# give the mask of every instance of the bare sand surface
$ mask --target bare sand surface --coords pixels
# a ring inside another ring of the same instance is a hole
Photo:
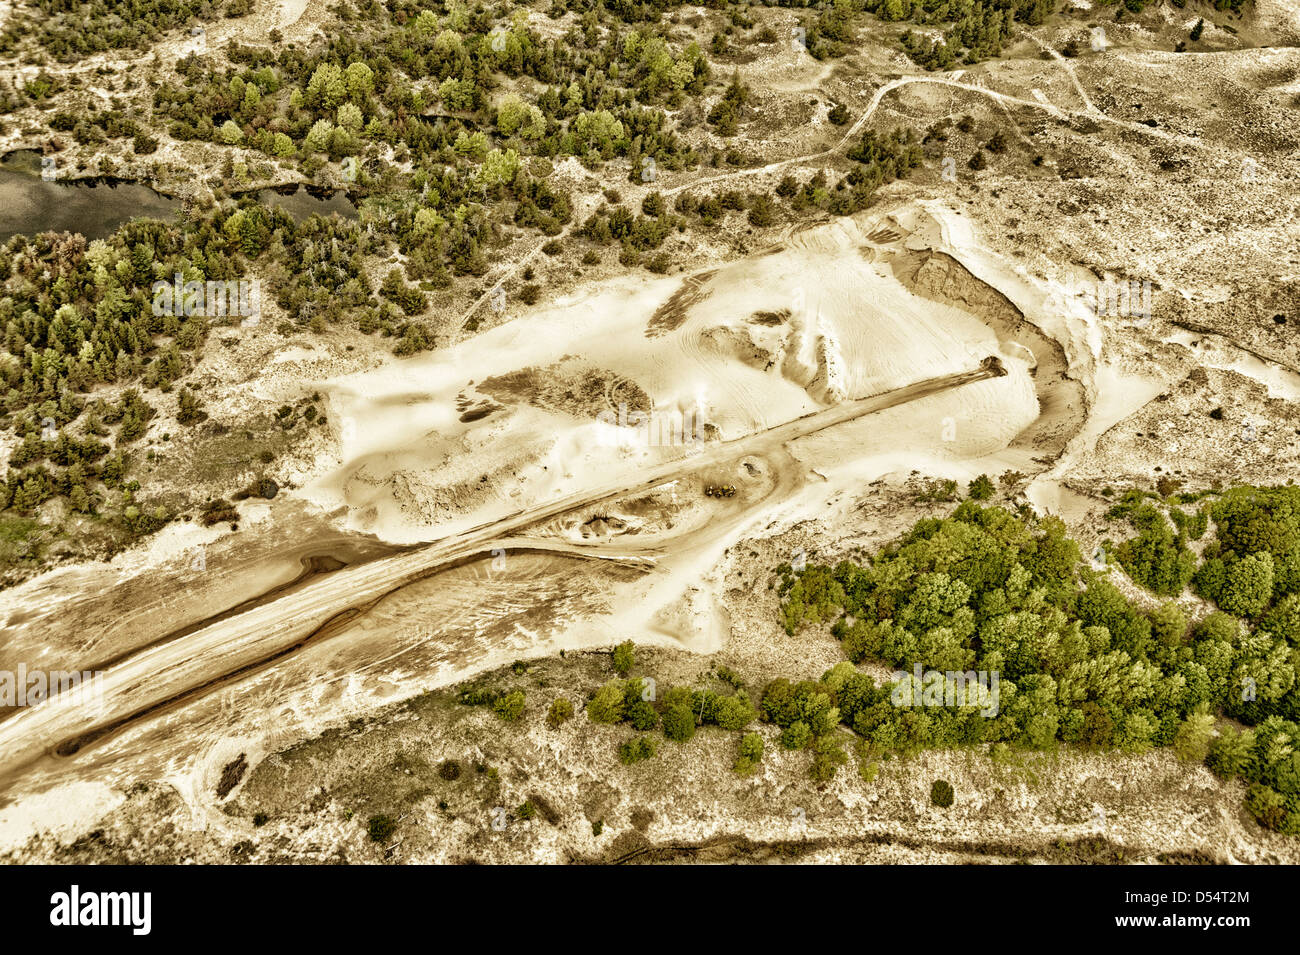
[[[972,407],[938,416],[961,418],[957,450],[1006,444],[1038,417],[1038,407],[1024,354],[1002,347],[996,330],[958,304],[915,295],[895,275],[887,260],[904,250],[898,239],[885,243],[869,240],[881,219],[841,221],[799,233],[782,249],[685,279],[620,279],[441,351],[346,377],[315,382],[341,435],[340,462],[306,487],[306,497],[325,510],[348,509],[347,527],[396,543],[423,542],[580,488],[595,474],[629,472],[682,455],[681,441],[637,440],[634,427],[618,427],[619,413],[650,412],[655,420],[696,422],[693,438],[733,438],[762,430],[830,405],[969,367],[985,355],[1003,353],[1010,374],[971,393]],[[918,440],[943,450],[943,425],[926,430]]]

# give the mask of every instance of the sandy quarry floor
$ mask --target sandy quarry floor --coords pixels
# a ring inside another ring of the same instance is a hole
[[[527,320],[504,325],[448,349],[352,376],[310,383],[325,396],[331,418],[341,422],[340,464],[305,487],[306,496],[323,508],[347,507],[350,527],[402,543],[426,540],[583,486],[596,474],[637,469],[681,453],[682,439],[728,439],[759,431],[842,400],[876,394],[914,381],[969,368],[999,349],[997,334],[972,314],[913,294],[894,277],[886,260],[903,252],[901,235],[887,245],[869,240],[884,218],[848,220],[802,233],[780,251],[683,278],[615,280],[555,304]],[[898,452],[969,456],[973,449],[1001,447],[1032,422],[1038,411],[1034,388],[1021,359],[1006,355],[1012,374],[962,395],[962,406],[934,416]],[[622,415],[644,412],[674,427],[637,437],[637,428],[617,425]],[[962,421],[945,449],[942,418]],[[679,416],[690,432],[675,440]]]

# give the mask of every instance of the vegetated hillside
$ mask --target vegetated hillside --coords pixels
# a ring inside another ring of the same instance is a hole
[[[346,317],[363,330],[397,337],[399,354],[427,341],[384,296],[387,286],[376,295],[360,267],[367,240],[355,223],[315,217],[298,224],[284,211],[246,203],[181,226],[141,219],[123,226],[110,239],[88,243],[80,235],[47,233],[31,238],[16,236],[0,249],[0,318],[5,338],[0,354],[1,428],[13,436],[0,498],[6,546],[0,549],[0,570],[34,568],[64,522],[73,522],[81,538],[103,538],[109,552],[160,527],[188,507],[170,486],[141,486],[143,467],[157,452],[132,453],[162,407],[179,428],[219,438],[235,428],[265,430],[253,421],[210,422],[200,394],[188,387],[175,388],[198,360],[211,328],[239,324],[245,316],[208,314],[208,308],[158,307],[154,283],[222,281],[243,280],[253,266],[265,266],[266,295],[287,311],[309,314],[317,329]],[[297,416],[284,409],[277,418],[284,431],[299,423],[324,423],[313,410]],[[248,444],[249,465],[257,463],[258,441]]]
[[[1262,825],[1300,835],[1300,755],[1292,750],[1300,730],[1300,696],[1295,687],[1300,641],[1300,487],[1240,488],[1225,491],[1208,509],[1217,533],[1195,575],[1197,589],[1222,608],[1193,624],[1174,601],[1148,613],[1138,609],[1102,574],[1087,567],[1061,521],[965,501],[946,519],[928,519],[869,561],[781,569],[784,623],[788,631],[830,620],[850,661],[879,660],[904,671],[997,672],[1001,677],[996,715],[989,719],[987,694],[961,704],[945,684],[902,687],[907,702],[924,696],[924,706],[898,705],[899,685],[880,687],[850,666],[835,667],[818,682],[770,684],[763,698],[763,714],[786,728],[791,742],[828,748],[835,723],[845,723],[880,753],[983,743],[1042,749],[1065,743],[1135,752],[1151,746],[1173,746],[1180,755],[1205,760],[1221,776],[1242,776],[1252,784],[1247,805]],[[1121,560],[1163,591],[1180,593],[1194,561],[1171,532],[1153,531],[1158,513],[1139,510],[1144,535],[1121,547]],[[1249,724],[1241,731],[1223,718]]]

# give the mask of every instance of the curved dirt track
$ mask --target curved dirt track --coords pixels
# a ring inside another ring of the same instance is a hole
[[[977,84],[939,76],[911,76],[896,78],[878,88],[863,113],[834,146],[812,153],[788,158],[762,166],[690,181],[662,191],[665,198],[692,188],[749,176],[769,174],[791,165],[798,165],[831,157],[842,151],[859,135],[886,95],[897,89],[916,83],[940,85],[986,95],[1002,105],[1008,104],[1047,112],[1062,117],[1085,117],[1184,145],[1209,148],[1198,139],[1147,126],[1135,121],[1118,119],[1097,111],[1080,86],[1072,70],[1066,68],[1087,106],[1084,110],[1063,108],[1049,102],[1015,96]]]
[[[57,696],[24,710],[0,725],[0,774],[9,774],[49,751],[73,751],[102,733],[188,693],[293,651],[343,615],[348,615],[403,586],[463,560],[506,546],[548,547],[545,542],[517,539],[519,532],[570,511],[623,497],[749,456],[775,452],[793,440],[851,420],[1005,373],[994,359],[975,370],[933,378],[810,414],[765,431],[713,445],[694,457],[664,463],[629,481],[627,477],[529,509],[420,548],[340,570],[176,639],[160,642],[117,662],[102,676],[100,697],[89,707],[74,694]],[[644,549],[621,545],[551,545],[556,551],[608,559],[645,559]],[[707,526],[693,533],[710,534]]]
[[[915,83],[936,84],[989,96],[1004,107],[1009,104],[1047,112],[1059,118],[1082,117],[1124,127],[1138,133],[1202,149],[1209,147],[1198,139],[1150,127],[1138,122],[1111,117],[1097,110],[1080,83],[1071,63],[1052,50],[1054,60],[1060,63],[1084,104],[1084,109],[1061,108],[1046,99],[1027,99],[959,80],[966,70],[953,71],[949,76],[905,76],[889,81],[878,89],[861,115],[833,146],[816,152],[792,157],[757,167],[693,180],[662,190],[664,197],[671,197],[689,189],[751,176],[770,174],[784,168],[821,160],[841,153],[864,128],[886,95],[895,90]],[[546,243],[542,241],[515,263],[491,286],[472,302],[461,316],[458,324],[461,330],[481,305],[539,254]],[[588,210],[575,211],[573,220],[557,238],[566,238],[583,221]]]

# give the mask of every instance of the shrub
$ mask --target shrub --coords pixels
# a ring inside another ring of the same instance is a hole
[[[558,727],[573,716],[574,710],[572,702],[567,697],[558,697],[552,703],[548,711],[547,722],[552,728]]]
[[[232,120],[226,120],[220,128],[220,134],[223,142],[232,145],[240,143],[243,139],[243,132],[239,125]]]
[[[1196,570],[1196,557],[1186,546],[1181,536],[1175,534],[1162,513],[1149,503],[1130,508],[1130,504],[1120,504],[1111,509],[1111,514],[1125,513],[1140,532],[1138,536],[1122,542],[1116,552],[1121,565],[1135,582],[1156,594],[1171,596],[1181,595]]]
[[[1223,610],[1241,617],[1252,617],[1261,612],[1268,603],[1272,595],[1274,579],[1274,565],[1272,555],[1265,550],[1226,564],[1224,585],[1217,602]]]
[[[944,780],[936,780],[932,785],[930,795],[931,803],[935,806],[942,808],[947,808],[953,805],[955,797],[954,789],[950,783]]]
[[[659,252],[652,256],[646,264],[647,269],[654,274],[662,275],[667,273],[672,266],[672,258],[666,252]]]
[[[589,720],[597,723],[610,724],[618,723],[623,719],[624,711],[624,694],[623,689],[618,680],[611,680],[599,689],[586,708]]]
[[[614,647],[613,656],[613,668],[622,678],[627,676],[635,664],[635,645],[630,639]]]
[[[377,843],[386,843],[396,831],[397,821],[386,814],[377,814],[370,817],[368,821],[368,832],[370,840]]]
[[[461,705],[476,706],[494,703],[498,699],[500,694],[486,687],[471,685],[461,690],[458,696],[458,701]]]
[[[812,739],[812,731],[804,721],[796,721],[783,730],[780,737],[781,746],[790,750],[798,750],[807,747]]]
[[[715,672],[718,678],[729,685],[738,691],[744,687],[744,682],[743,678],[739,673],[724,665],[718,665]]]
[[[978,477],[971,481],[968,487],[968,496],[973,500],[981,501],[986,500],[992,496],[994,489],[993,481],[985,474],[978,475]]]
[[[770,226],[776,221],[776,208],[772,199],[763,193],[754,197],[748,212],[748,220],[750,224],[758,228]]]
[[[647,731],[655,729],[659,723],[659,716],[653,705],[649,701],[643,700],[638,697],[629,704],[625,701],[625,718],[636,730]]]
[[[1277,637],[1284,639],[1293,647],[1300,646],[1300,593],[1293,593],[1278,601],[1260,622],[1260,629],[1265,630]]]
[[[715,696],[712,717],[709,721],[726,730],[741,730],[756,718],[757,714],[747,695],[742,691],[733,696]]]
[[[1280,830],[1286,817],[1285,801],[1281,795],[1267,786],[1256,783],[1249,788],[1246,799],[1246,806],[1257,821],[1265,828],[1273,830]]]
[[[525,705],[525,695],[523,691],[516,690],[497,699],[493,704],[493,710],[501,719],[507,722],[513,722],[519,719],[523,714]]]
[[[209,416],[202,409],[203,404],[198,395],[184,387],[179,394],[178,405],[177,422],[181,424],[195,424],[204,420]]]
[[[1186,761],[1203,762],[1209,753],[1213,730],[1214,719],[1206,712],[1192,714],[1180,724],[1173,743],[1173,749],[1178,758]]]
[[[665,695],[662,716],[662,724],[665,737],[676,742],[685,742],[693,738],[696,728],[695,714],[692,709],[692,704],[690,692],[681,688],[674,688]]]
[[[749,775],[756,771],[762,757],[764,748],[763,739],[756,733],[748,733],[743,736],[740,742],[738,756],[734,766],[734,771],[741,775]]]
[[[619,750],[619,759],[622,764],[629,765],[653,757],[656,752],[656,744],[653,738],[648,736],[639,736],[620,745]]]
[[[1211,743],[1206,760],[1207,765],[1216,775],[1228,779],[1243,775],[1249,767],[1254,741],[1254,734],[1252,730],[1239,731],[1230,726],[1224,728],[1220,736]]]
[[[838,768],[847,762],[848,756],[831,734],[817,736],[812,743],[814,757],[810,773],[812,779],[823,782],[832,779]]]

